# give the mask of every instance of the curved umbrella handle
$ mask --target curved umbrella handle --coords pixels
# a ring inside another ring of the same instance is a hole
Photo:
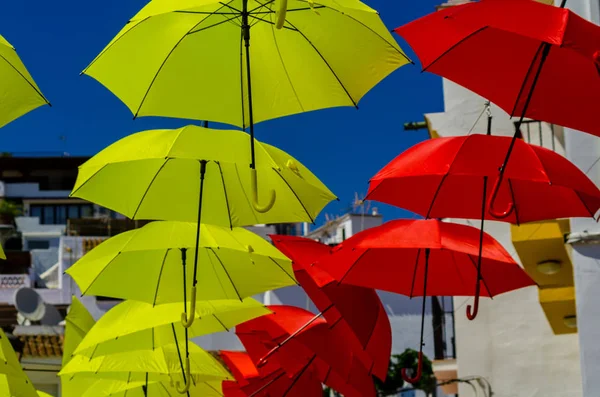
[[[403,367],[401,371],[402,379],[405,381],[409,383],[414,384],[418,382],[421,378],[422,374],[422,369],[423,353],[420,351],[418,354],[418,363],[417,372],[414,377],[410,378],[407,374],[407,369]]]
[[[502,181],[502,175],[500,175],[496,181],[489,202],[489,213],[493,216],[498,219],[503,219],[509,217],[513,211],[515,206],[513,202],[509,202],[506,209],[503,211],[497,211],[494,207],[495,201],[500,188],[500,185]]]
[[[276,29],[282,29],[285,23],[287,10],[287,0],[279,0],[279,8],[276,13],[276,21],[275,25]]]
[[[259,205],[258,200],[258,195],[257,178],[256,169],[251,169],[251,178],[252,200],[253,209],[260,213],[265,213],[272,209],[274,205],[276,198],[276,194],[275,190],[270,190],[270,198],[267,204],[263,206]]]
[[[186,328],[190,328],[194,322],[195,318],[196,304],[196,286],[193,286],[191,290],[190,313],[190,315],[189,319],[186,314],[187,313],[182,313],[181,318],[182,325]]]
[[[476,292],[474,303],[473,306],[469,305],[467,306],[466,313],[467,318],[471,321],[475,319],[478,313],[479,299],[479,291]]]
[[[185,382],[184,386],[181,390],[180,388],[180,384],[181,383],[177,382],[176,389],[179,394],[185,394],[190,390],[192,382],[191,378],[190,363],[189,357],[186,357],[185,370]]]

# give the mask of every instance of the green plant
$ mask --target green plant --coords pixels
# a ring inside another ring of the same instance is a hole
[[[403,368],[412,369],[413,373],[417,371],[418,352],[411,349],[407,349],[401,354],[391,356],[387,377],[385,383],[375,378],[375,382],[377,389],[378,396],[382,397],[396,395],[405,385],[401,372]],[[422,390],[428,395],[432,394],[435,390],[437,381],[433,373],[433,369],[431,361],[424,355],[422,373],[421,379],[417,383],[410,385],[415,389]]]
[[[22,207],[14,202],[2,199],[1,201],[0,199],[0,215],[14,216],[18,216],[22,214]]]

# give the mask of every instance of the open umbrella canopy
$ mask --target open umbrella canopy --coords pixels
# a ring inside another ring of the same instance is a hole
[[[499,184],[498,165],[502,163],[512,139],[507,137],[474,134],[466,136],[439,138],[422,142],[405,151],[379,171],[371,180],[366,199],[379,201],[406,209],[428,218],[457,218],[480,219],[482,214],[482,199],[485,185],[489,199],[486,203],[485,219],[507,221],[515,224],[542,220],[573,217],[593,217],[600,208],[600,190],[583,172],[564,157],[552,151],[539,146],[531,145],[519,139],[515,140],[511,161],[506,168],[503,181]],[[503,210],[507,207],[511,210],[501,214],[495,207]]]
[[[425,251],[430,250],[429,261],[427,296],[474,296],[476,286],[480,231],[474,227],[435,220],[395,220],[356,234],[333,249],[333,253],[329,256],[321,257],[315,265],[326,271],[341,283],[369,287],[410,296],[422,296],[425,273]],[[502,246],[488,234],[484,233],[481,254],[481,295],[490,297],[516,289],[534,285],[533,281]]]
[[[121,352],[141,350],[151,350],[174,342],[173,326],[174,324],[178,340],[184,340],[184,329],[180,322],[181,305],[177,303],[153,306],[147,303],[135,301],[124,301],[105,313],[76,348],[75,353],[91,357],[96,357]],[[195,314],[196,320],[189,329],[189,337],[196,337],[217,332],[228,331],[236,325],[271,312],[259,302],[251,298],[247,298],[242,301],[236,300],[207,301],[199,302],[195,305]]]
[[[139,382],[148,374],[152,374],[152,381],[172,378],[181,379],[182,371],[180,357],[180,348],[176,343],[151,350],[117,353],[91,359],[80,355],[74,356],[68,364],[62,368],[58,375],[62,377],[94,377],[100,373],[99,377],[104,377],[121,380],[130,373],[135,373]],[[231,379],[229,372],[211,355],[195,344],[189,342],[189,350],[190,372],[196,381],[217,380]]]
[[[375,11],[356,0],[286,1],[231,0],[226,3],[215,0],[153,0],[134,17],[83,72],[99,81],[121,99],[136,116],[162,116],[222,122],[246,128],[252,122],[251,111],[253,105],[253,121],[258,122],[291,114],[339,106],[355,106],[365,93],[390,73],[409,62]],[[250,95],[246,84],[249,79],[253,82]],[[242,51],[244,45],[248,46],[248,51]]]
[[[392,334],[389,319],[378,295],[372,288],[359,287],[350,285],[340,284],[326,272],[311,265],[319,260],[319,257],[330,254],[331,247],[316,241],[301,237],[272,235],[273,244],[293,261],[295,275],[301,286],[332,327],[346,327],[349,342],[358,342],[352,349],[362,361],[365,367],[381,380],[385,380],[387,376],[392,345]],[[361,351],[367,354],[360,354]]]
[[[84,392],[80,397],[167,397],[184,396],[188,395],[178,393],[176,388],[170,380],[160,381],[147,381],[130,373],[125,375],[130,377],[125,381],[115,381],[108,379],[99,379],[94,381],[93,385]],[[211,381],[198,381],[191,386],[189,392],[190,397],[219,397],[223,396],[221,384],[222,380],[213,380]]]
[[[43,95],[17,54],[14,48],[4,37],[0,36],[0,99],[0,127],[5,125],[36,108],[49,103]]]
[[[187,250],[189,257],[195,256],[196,223],[159,221],[149,223],[141,228],[123,233],[109,239],[92,250],[67,271],[75,280],[84,294],[106,296],[141,301],[153,304],[184,302],[182,283],[184,269],[189,275],[186,280],[191,285],[192,266],[186,267],[182,265],[182,249]],[[232,229],[202,224],[198,256],[198,286],[197,301],[219,299],[241,299],[265,291],[295,284],[291,262],[273,246],[259,236],[243,228]],[[139,280],[131,284],[132,279]]]
[[[433,13],[395,29],[409,44],[420,59],[423,69],[451,80],[492,101],[513,116],[523,116],[572,128],[600,136],[600,127],[595,116],[597,110],[600,106],[600,27],[586,20],[569,10],[548,5],[532,0],[482,0],[452,7]]]
[[[273,367],[268,369],[262,368],[260,370],[256,368],[250,356],[244,352],[238,352],[220,351],[221,357],[235,377],[236,381],[223,381],[223,392],[226,397],[245,397],[249,396],[264,397],[272,396],[293,397],[320,397],[322,394],[322,389],[321,382],[314,375],[312,371],[308,370],[298,378],[288,376],[282,368]]]
[[[119,212],[133,219],[185,221],[197,222],[201,211],[202,222],[230,227],[267,223],[312,222],[325,205],[336,198],[308,169],[288,154],[272,146],[255,141],[256,169],[252,171],[249,166],[251,159],[247,148],[250,140],[249,135],[240,131],[216,130],[193,126],[189,126],[174,130],[152,130],[133,134],[111,145],[80,166],[77,180],[71,196],[85,199]],[[269,203],[273,206],[266,212],[258,203]],[[201,195],[201,185],[205,194]]]
[[[39,397],[39,395],[35,388],[33,387],[31,382],[24,373],[23,376],[18,377],[11,375],[4,374],[0,374],[0,395],[8,397]]]
[[[320,318],[311,321],[312,313],[299,308],[288,306],[270,306],[274,313],[247,322],[236,327],[236,333],[252,359],[268,371],[274,371],[279,368],[283,368],[288,377],[298,381],[306,376],[313,377],[347,397],[375,397],[375,389],[372,378],[359,360],[353,359],[353,352],[349,350],[345,339],[335,328],[331,329],[326,321]],[[264,387],[263,391],[268,391],[269,387],[275,385],[277,379],[272,378]],[[265,361],[264,359],[270,352],[275,352]],[[313,373],[307,376],[307,372]]]

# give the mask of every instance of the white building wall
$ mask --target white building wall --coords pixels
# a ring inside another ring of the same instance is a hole
[[[580,246],[574,244],[572,256],[574,264],[574,273],[576,292],[577,316],[579,341],[581,348],[581,360],[583,392],[583,396],[600,396],[600,383],[597,378],[600,373],[600,311],[600,300],[600,245]],[[567,153],[567,157],[586,173],[598,186],[600,183],[600,165],[596,162],[600,156],[600,138],[577,131],[567,129],[565,133]],[[583,17],[591,20],[597,24],[600,24],[600,0],[568,0],[567,6]],[[571,232],[587,231],[592,232],[599,232],[600,228],[596,222],[590,219],[571,220]]]

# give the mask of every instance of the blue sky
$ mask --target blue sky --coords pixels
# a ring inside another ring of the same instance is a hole
[[[133,132],[156,128],[175,128],[191,123],[187,120],[144,118],[133,120],[130,111],[114,96],[95,80],[78,74],[135,13],[146,4],[147,0],[55,1],[30,0],[5,2],[0,13],[0,33],[16,47],[19,54],[43,92],[53,104],[52,108],[44,107],[30,113],[0,130],[0,152],[67,152],[73,155],[92,155],[114,141]],[[403,132],[403,122],[423,120],[423,114],[443,110],[441,79],[433,75],[420,72],[419,66],[408,65],[398,70],[371,91],[359,104],[360,110],[349,108],[323,110],[261,123],[256,128],[257,138],[288,151],[305,164],[329,186],[342,200],[332,204],[323,211],[332,215],[341,214],[354,198],[354,191],[364,195],[368,186],[368,179],[400,152],[426,138],[426,132]],[[391,29],[431,12],[443,0],[367,0],[368,4],[378,10],[387,26]],[[403,211],[375,204],[387,219],[410,215]],[[409,47],[395,35],[408,54],[416,61]]]

